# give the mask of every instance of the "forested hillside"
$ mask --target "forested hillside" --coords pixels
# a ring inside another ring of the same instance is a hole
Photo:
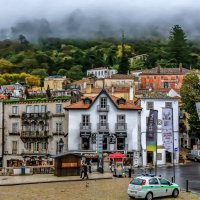
[[[138,40],[124,37],[124,45],[122,45],[122,38],[110,38],[91,40],[77,40],[54,38],[41,38],[37,44],[29,42],[25,35],[19,35],[18,41],[7,40],[0,41],[0,70],[1,74],[6,73],[19,73],[24,72],[33,75],[37,75],[42,79],[49,75],[65,75],[73,80],[81,79],[85,74],[86,70],[95,67],[106,67],[118,69],[124,66],[124,61],[123,56],[125,56],[129,61],[131,57],[142,54],[147,54],[147,60],[135,60],[131,63],[127,61],[129,70],[155,67],[158,63],[163,67],[176,67],[181,62],[185,68],[193,68],[200,69],[200,43],[196,41],[188,41],[186,35],[180,26],[176,25],[171,30],[168,38],[164,39],[157,38],[146,40],[142,39]]]

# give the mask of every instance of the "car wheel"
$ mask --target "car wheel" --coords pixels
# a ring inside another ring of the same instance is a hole
[[[152,200],[153,199],[153,195],[150,191],[149,194],[148,192],[145,199],[148,200]]]
[[[178,189],[174,189],[172,195],[174,198],[177,198],[179,194],[179,193]]]
[[[128,197],[131,199],[136,199],[134,197],[130,196]]]

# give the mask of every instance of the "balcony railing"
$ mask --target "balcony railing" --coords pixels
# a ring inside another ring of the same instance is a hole
[[[104,131],[108,131],[109,129],[109,123],[98,123],[97,126],[98,131],[101,131],[99,132]]]
[[[20,132],[9,132],[9,135],[16,136],[20,136]]]
[[[84,132],[87,131],[91,131],[91,123],[80,123],[80,129],[81,133],[83,130]]]
[[[97,105],[97,111],[102,112],[108,112],[109,110],[109,105],[101,106],[102,105]]]
[[[44,155],[48,154],[48,150],[42,150],[38,151],[32,150],[26,150],[22,149],[21,154],[24,155]]]
[[[51,116],[50,112],[38,113],[24,113],[26,112],[22,113],[22,119],[47,119],[51,117]]]
[[[116,123],[115,126],[115,131],[126,131],[127,129],[127,123]]]
[[[48,136],[47,131],[22,131],[21,134],[21,138],[47,138]]]

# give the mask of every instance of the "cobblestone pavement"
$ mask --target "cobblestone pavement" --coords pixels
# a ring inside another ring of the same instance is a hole
[[[114,179],[95,180],[79,181],[52,183],[29,184],[27,185],[5,186],[0,186],[0,199],[3,200],[62,200],[129,200],[129,197],[127,195],[127,188],[129,181],[130,183],[130,178],[112,178]],[[200,195],[196,195],[191,193],[181,192],[180,196],[176,199],[185,200],[200,200]],[[174,198],[161,198],[164,200],[171,200]]]

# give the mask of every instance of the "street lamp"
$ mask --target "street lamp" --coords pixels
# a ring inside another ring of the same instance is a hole
[[[63,150],[64,142],[62,138],[60,138],[59,143],[59,152],[60,154]]]

